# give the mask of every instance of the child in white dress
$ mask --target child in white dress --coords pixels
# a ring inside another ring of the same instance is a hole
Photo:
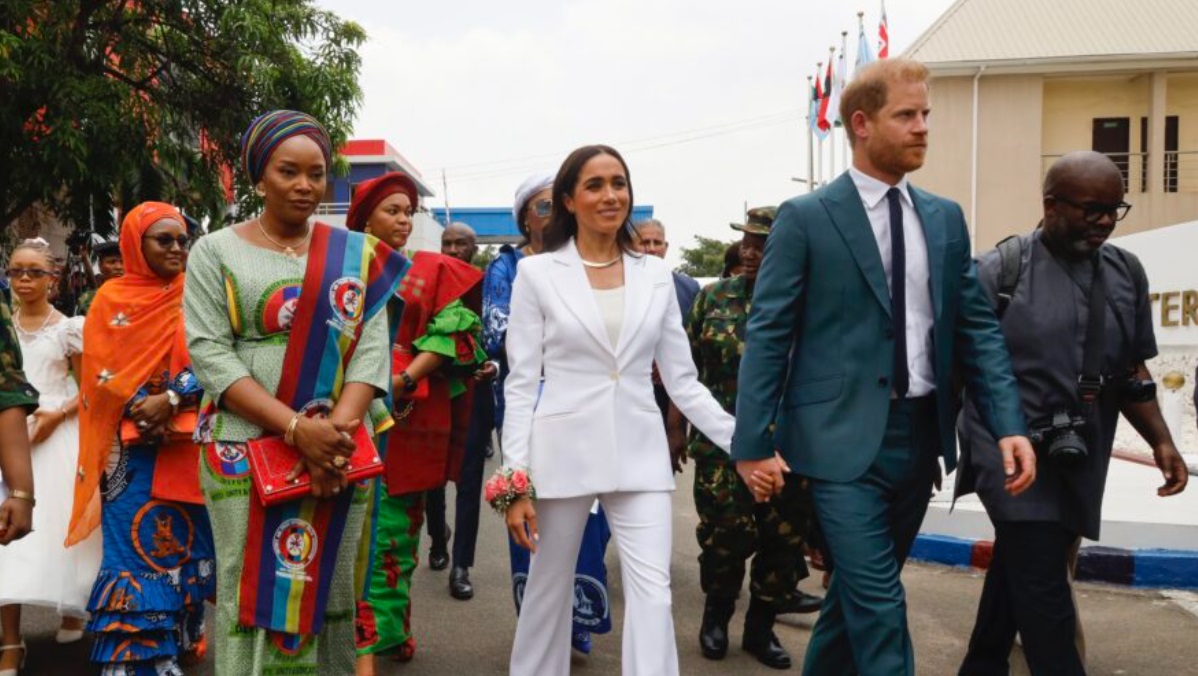
[[[0,676],[10,676],[25,657],[20,628],[22,604],[55,608],[63,617],[58,642],[80,640],[89,596],[103,555],[99,530],[88,541],[70,549],[64,546],[70,515],[79,444],[77,381],[82,344],[82,317],[66,318],[48,303],[48,291],[58,278],[50,249],[44,240],[26,240],[16,247],[9,260],[8,271],[15,306],[13,324],[20,342],[27,379],[40,392],[39,407],[29,418],[33,471],[38,501],[33,513],[33,531],[26,537],[0,549],[0,622],[3,626],[3,646],[23,646],[0,653]]]

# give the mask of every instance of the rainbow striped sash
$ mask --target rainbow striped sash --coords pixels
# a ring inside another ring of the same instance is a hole
[[[385,308],[410,262],[374,238],[317,223],[314,227],[304,280],[289,339],[276,397],[296,410],[313,415],[328,414],[340,394],[346,371],[365,323]],[[249,500],[250,516],[239,594],[239,624],[290,634],[311,635],[321,632],[329,590],[354,491],[350,490],[338,498],[320,500],[308,497],[265,509],[252,495]]]

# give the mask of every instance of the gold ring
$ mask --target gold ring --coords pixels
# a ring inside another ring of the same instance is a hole
[[[348,461],[345,457],[341,456],[336,456],[332,462],[333,466],[337,469],[341,469],[345,467]]]

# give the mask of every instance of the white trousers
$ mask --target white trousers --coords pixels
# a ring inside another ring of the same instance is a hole
[[[670,561],[672,550],[672,494],[668,492],[634,492],[561,499],[543,499],[535,502],[539,535],[536,552],[532,557],[510,661],[510,673],[514,676],[564,676],[570,673],[570,643],[575,568],[587,517],[596,496],[603,507],[620,557],[625,602],[622,651],[622,673],[626,676],[676,676],[679,671],[673,621],[670,582]]]

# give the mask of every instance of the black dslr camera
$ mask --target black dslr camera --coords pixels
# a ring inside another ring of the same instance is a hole
[[[1069,468],[1080,466],[1088,456],[1088,449],[1081,432],[1089,424],[1084,416],[1077,416],[1065,411],[1056,411],[1046,424],[1032,426],[1029,434],[1029,438],[1039,453],[1058,466]]]

